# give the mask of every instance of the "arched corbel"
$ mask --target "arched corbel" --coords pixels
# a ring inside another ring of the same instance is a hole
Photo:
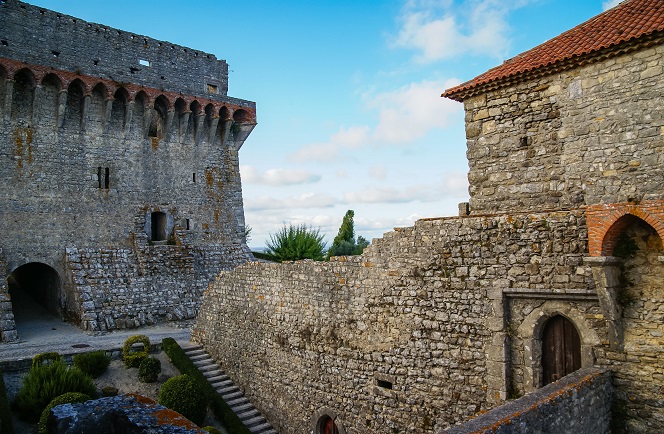
[[[126,136],[129,132],[133,116],[135,102],[132,98],[132,100],[128,101],[126,105],[126,121],[124,127],[124,135]]]
[[[91,96],[89,92],[86,92],[86,93],[83,98],[83,103],[81,119],[80,127],[83,132],[86,130],[86,126],[87,122],[86,123],[87,113],[89,112],[91,101]]]
[[[219,121],[219,116],[216,115],[212,117],[211,122],[210,130],[208,136],[208,141],[210,144],[214,143],[214,138],[216,137],[216,133]]]
[[[106,131],[109,124],[110,124],[112,112],[113,102],[113,98],[107,95],[104,114],[104,118],[102,128],[102,132]]]

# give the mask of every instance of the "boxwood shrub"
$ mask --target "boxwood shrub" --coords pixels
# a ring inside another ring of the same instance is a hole
[[[158,403],[181,414],[191,421],[200,426],[202,424],[207,413],[207,396],[203,393],[201,393],[200,388],[194,380],[186,374],[170,378],[163,384],[159,392],[159,396]]]
[[[101,350],[92,352],[74,355],[73,361],[75,366],[85,373],[89,375],[93,378],[97,378],[106,371],[111,361],[111,359],[104,350]]]
[[[156,382],[158,378],[161,371],[161,361],[153,357],[148,357],[143,360],[139,365],[138,374],[139,380],[142,382],[149,383]]]
[[[138,367],[143,359],[148,358],[150,347],[150,342],[148,337],[144,335],[135,335],[128,338],[123,345],[123,360],[126,367]],[[143,347],[142,349],[134,349],[133,346],[138,343],[142,343]]]

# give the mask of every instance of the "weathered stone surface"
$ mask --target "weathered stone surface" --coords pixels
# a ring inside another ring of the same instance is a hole
[[[199,434],[206,433],[180,414],[156,403],[148,398],[134,395],[118,395],[120,396],[107,397],[76,404],[63,404],[53,408],[47,422],[47,429],[50,434],[80,434],[116,432],[130,434]]]

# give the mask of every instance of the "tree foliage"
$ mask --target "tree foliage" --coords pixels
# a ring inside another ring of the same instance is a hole
[[[266,241],[267,249],[266,253],[275,260],[280,261],[289,261],[307,259],[311,259],[320,261],[325,259],[325,246],[324,235],[320,234],[320,229],[312,229],[305,224],[297,225],[291,225],[287,226],[285,225],[275,234],[271,234],[270,239]]]
[[[370,244],[364,237],[359,236],[355,240],[354,219],[354,211],[349,209],[343,218],[338,234],[334,239],[331,247],[328,252],[328,258],[332,256],[338,256],[359,255]]]

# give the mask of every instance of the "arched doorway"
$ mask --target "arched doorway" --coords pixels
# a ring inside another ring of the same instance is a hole
[[[561,315],[556,315],[549,319],[543,328],[542,339],[542,363],[543,385],[548,384],[561,378],[581,368],[581,341],[577,330],[572,321]]]
[[[326,415],[321,418],[318,433],[321,434],[339,434],[339,431],[336,426],[333,419],[330,416]]]
[[[7,279],[8,287],[12,301],[12,308],[16,322],[26,321],[46,316],[61,317],[59,298],[60,292],[60,277],[56,270],[46,264],[34,262],[20,266],[11,273]]]

